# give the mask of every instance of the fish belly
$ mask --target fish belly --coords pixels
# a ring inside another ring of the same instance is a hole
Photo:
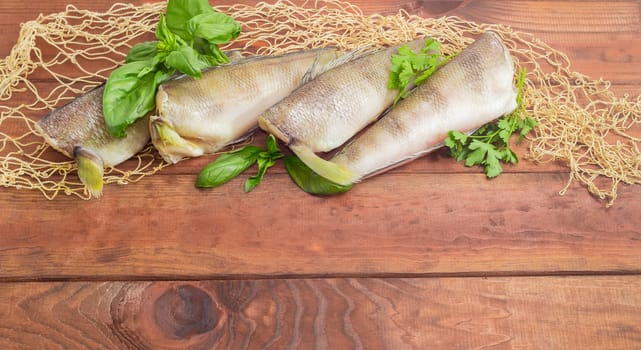
[[[508,51],[502,44],[497,35],[491,32],[486,32],[457,56],[438,70],[406,98],[352,142],[335,155],[331,162],[347,169],[352,173],[351,182],[356,182],[365,177],[379,173],[430,152],[442,145],[449,131],[456,130],[466,132],[471,131],[503,115],[516,109],[516,93],[513,83],[514,65]]]

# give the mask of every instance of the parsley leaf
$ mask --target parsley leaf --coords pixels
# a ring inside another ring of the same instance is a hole
[[[430,38],[425,40],[425,46],[417,53],[413,51],[407,46],[401,46],[396,54],[392,56],[392,65],[388,82],[388,88],[394,90],[400,91],[394,101],[394,107],[399,100],[406,97],[409,93],[408,88],[413,84],[419,85],[425,81],[439,66],[445,62],[444,58],[440,53],[440,42]]]
[[[518,71],[517,86],[517,108],[511,113],[483,126],[470,135],[465,134],[458,131],[450,131],[445,141],[445,145],[450,149],[450,154],[458,161],[465,160],[465,166],[483,166],[486,175],[489,179],[497,176],[503,171],[500,162],[518,164],[518,158],[509,145],[510,138],[515,132],[519,135],[517,143],[521,142],[528,133],[537,125],[536,121],[529,116],[523,104],[522,95],[527,72],[524,68]]]

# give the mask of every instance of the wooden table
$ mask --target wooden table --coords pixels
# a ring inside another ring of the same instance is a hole
[[[242,178],[219,190],[201,191],[193,187],[194,176],[204,161],[185,162],[132,185],[107,187],[103,199],[87,201],[65,196],[47,202],[39,192],[0,188],[0,349],[8,349],[438,349],[641,349],[641,186],[621,186],[618,202],[608,209],[577,183],[563,196],[558,195],[569,174],[563,165],[523,163],[490,182],[477,169],[467,169],[439,153],[362,183],[345,195],[326,199],[303,194],[291,183],[281,165],[269,174],[266,182],[248,195],[241,191]],[[456,15],[480,23],[502,23],[536,36],[569,55],[575,70],[611,81],[616,94],[641,95],[641,1],[493,1],[485,0],[453,1],[354,1],[367,13],[395,14],[400,8],[424,16]],[[3,0],[0,4],[0,55],[6,56],[17,38],[19,23],[35,18],[38,13],[62,12],[68,0],[29,1]],[[77,7],[103,11],[111,5],[107,0],[73,0]]]

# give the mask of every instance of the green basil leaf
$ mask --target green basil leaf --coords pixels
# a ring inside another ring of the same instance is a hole
[[[216,45],[207,43],[204,39],[196,38],[194,44],[194,48],[201,54],[200,58],[211,66],[215,66],[221,64],[229,63],[231,61],[229,57]]]
[[[256,187],[257,187],[260,182],[262,181],[262,177],[259,178],[258,176],[253,176],[249,178],[248,178],[245,183],[244,186],[244,191],[247,193],[251,191]]]
[[[160,46],[165,50],[168,51],[174,50],[177,46],[177,40],[176,36],[169,28],[166,21],[166,17],[161,14],[156,30],[156,38],[164,44]]]
[[[183,73],[195,78],[202,78],[202,70],[209,66],[206,62],[200,59],[200,56],[196,50],[188,46],[181,46],[180,48],[168,54],[165,60],[165,64],[169,67],[175,68]]]
[[[160,70],[164,67],[163,63],[165,59],[167,54],[163,52],[159,52],[149,61],[149,64],[140,71],[136,77],[141,78],[151,72],[155,72]]]
[[[275,154],[280,152],[275,138],[272,134],[270,134],[267,139],[266,143],[267,145],[267,149],[270,153]]]
[[[190,41],[194,38],[187,28],[187,24],[191,18],[201,14],[206,14],[215,12],[207,0],[168,0],[166,12],[167,16],[167,23],[168,27],[171,31],[185,40]]]
[[[152,61],[136,61],[124,65],[113,71],[106,82],[103,97],[103,112],[106,126],[111,135],[115,137],[122,137],[126,136],[125,130],[127,126],[142,117],[153,109],[155,105],[155,96],[158,85],[163,81],[170,77],[172,72],[162,71],[151,71],[145,75],[139,78],[139,72],[144,69],[148,69]]]
[[[258,171],[257,175],[252,176],[246,180],[244,188],[245,192],[249,192],[255,188],[262,180],[267,170],[275,164],[275,160],[268,156],[266,157],[259,155],[258,161]]]
[[[130,49],[126,57],[125,62],[129,63],[137,61],[146,61],[151,60],[157,55],[158,51],[158,41],[150,41],[136,44]]]
[[[222,154],[214,161],[205,166],[197,177],[195,185],[201,188],[207,188],[216,187],[226,183],[240,174],[256,162],[259,154],[262,150],[258,147],[249,145],[233,152]]]
[[[218,12],[211,12],[197,15],[191,18],[187,23],[187,30],[192,37],[197,37],[202,38],[213,44],[224,44],[238,37],[241,31],[241,25],[228,15]]]
[[[286,156],[284,162],[289,175],[299,188],[308,193],[318,195],[332,195],[346,192],[352,188],[352,185],[339,185],[324,178],[314,172],[298,158],[294,156]]]

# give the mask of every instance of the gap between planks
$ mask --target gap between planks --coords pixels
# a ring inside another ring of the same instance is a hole
[[[558,271],[476,271],[449,273],[369,273],[366,274],[350,273],[304,274],[232,274],[181,276],[146,276],[124,275],[102,276],[94,278],[87,276],[30,277],[26,278],[14,277],[0,278],[0,284],[17,283],[41,283],[64,282],[148,282],[213,281],[238,281],[261,280],[315,280],[324,279],[328,280],[337,279],[432,279],[465,278],[469,279],[482,278],[536,278],[559,277],[598,277],[621,276],[641,276],[641,268],[628,270]]]

